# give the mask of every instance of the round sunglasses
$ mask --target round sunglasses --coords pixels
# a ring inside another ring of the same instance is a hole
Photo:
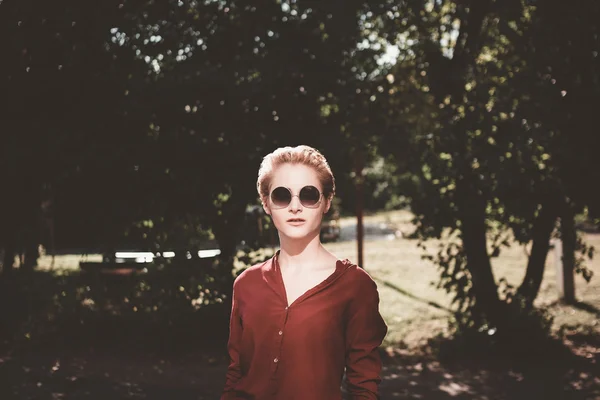
[[[322,194],[317,188],[311,185],[307,185],[301,189],[298,195],[293,195],[289,188],[280,186],[273,189],[270,195],[271,203],[274,208],[286,208],[291,202],[292,198],[296,196],[304,207],[311,208],[318,208]]]

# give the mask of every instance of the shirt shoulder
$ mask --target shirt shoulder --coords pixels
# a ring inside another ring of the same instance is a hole
[[[255,264],[247,268],[239,275],[235,278],[233,286],[235,290],[239,290],[245,287],[255,284],[262,279],[263,272],[265,268],[268,268],[272,261],[272,259],[269,259],[263,262]]]
[[[376,283],[369,273],[362,268],[355,264],[354,264],[347,260],[343,260],[343,262],[349,264],[346,275],[347,279],[351,281],[354,284],[360,287],[376,287]]]

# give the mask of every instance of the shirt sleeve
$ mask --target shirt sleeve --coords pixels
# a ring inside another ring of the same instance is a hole
[[[230,361],[226,375],[226,380],[224,389],[220,400],[236,399],[235,385],[241,377],[240,356],[240,352],[243,328],[241,318],[239,314],[238,301],[236,290],[237,282],[235,282],[233,288],[232,303],[232,307],[230,319],[230,330],[228,344],[228,350]]]
[[[379,296],[376,284],[366,272],[360,270],[365,276],[361,277],[359,287],[349,305],[347,311],[346,340],[346,378],[348,392],[351,400],[366,399],[379,399],[378,387],[381,380],[380,376],[382,364],[378,350],[387,332],[387,327],[379,311]]]

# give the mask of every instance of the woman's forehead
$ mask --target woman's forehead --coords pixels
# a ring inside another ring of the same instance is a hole
[[[307,185],[312,185],[320,188],[320,182],[316,171],[312,167],[301,164],[291,164],[287,163],[279,166],[273,172],[271,182],[271,187],[283,186],[291,188],[300,188]]]

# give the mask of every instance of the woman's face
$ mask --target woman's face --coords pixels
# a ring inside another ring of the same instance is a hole
[[[282,164],[273,171],[271,182],[269,189],[269,194],[274,189],[281,186],[290,189],[292,194],[291,202],[285,207],[281,208],[274,207],[270,196],[263,204],[266,213],[271,215],[273,222],[279,233],[279,234],[291,239],[300,239],[319,234],[323,215],[329,210],[330,205],[330,201],[321,195],[320,201],[315,208],[310,208],[303,205],[298,196],[302,188],[309,185],[315,187],[322,193],[322,186],[314,169],[308,166],[300,164]]]

